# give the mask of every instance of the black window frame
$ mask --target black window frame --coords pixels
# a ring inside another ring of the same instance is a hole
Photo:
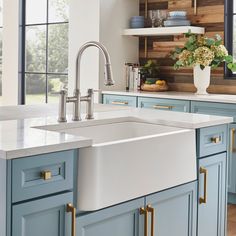
[[[68,76],[68,72],[66,73],[60,73],[48,72],[48,50],[49,46],[48,42],[49,34],[49,26],[52,25],[69,24],[69,21],[57,22],[48,22],[49,20],[49,0],[45,0],[47,1],[47,12],[46,16],[47,22],[45,23],[26,24],[26,1],[28,0],[19,0],[20,6],[20,12],[19,17],[20,15],[19,24],[19,46],[20,44],[19,51],[19,68],[18,72],[19,78],[19,94],[18,98],[19,104],[23,105],[26,104],[26,82],[25,75],[28,74],[33,74],[38,75],[36,74],[45,75],[46,77],[45,102],[45,104],[48,103],[48,76],[53,75],[64,76]],[[26,69],[26,59],[25,61],[26,55],[26,27],[31,26],[43,26],[41,25],[46,26],[46,65],[45,73],[37,72],[27,72]]]
[[[230,55],[233,55],[233,29],[234,25],[233,22],[234,14],[236,17],[236,13],[234,13],[234,8],[233,1],[231,0],[225,0],[225,12],[224,17],[225,21],[224,25],[225,45]],[[232,79],[230,80],[236,79],[236,74],[232,73],[227,67],[225,64],[224,69],[224,73],[225,79]]]

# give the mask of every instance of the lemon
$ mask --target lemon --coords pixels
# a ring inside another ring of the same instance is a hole
[[[163,86],[167,83],[163,80],[157,80],[156,83],[156,85]]]

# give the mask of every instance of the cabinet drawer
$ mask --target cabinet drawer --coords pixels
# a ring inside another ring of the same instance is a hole
[[[228,130],[227,125],[219,125],[221,126],[216,126],[199,129],[197,133],[198,153],[198,157],[202,157],[218,153],[223,152],[227,150],[227,136]]]
[[[234,117],[234,121],[236,121],[236,104],[226,104],[222,103],[206,102],[191,102],[191,112],[194,113],[204,114],[221,116],[225,116]]]
[[[73,188],[73,169],[74,157],[77,152],[75,150],[67,151],[52,153],[41,155],[16,159],[12,161],[12,201],[15,202],[26,200],[45,195],[63,191],[68,190]]]
[[[141,108],[148,108],[162,110],[166,110],[184,112],[189,112],[190,110],[190,101],[179,100],[165,99],[147,98],[140,98],[142,97],[138,98],[138,106]]]
[[[137,105],[137,98],[132,96],[128,96],[112,95],[103,95],[103,104],[107,104],[116,105],[125,106],[136,107]]]

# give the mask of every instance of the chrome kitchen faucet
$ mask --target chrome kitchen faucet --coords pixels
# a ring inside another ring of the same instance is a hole
[[[79,49],[76,60],[76,76],[75,85],[74,96],[70,97],[67,96],[67,91],[65,90],[61,90],[60,92],[59,109],[59,113],[58,122],[65,122],[67,121],[66,116],[66,103],[74,102],[73,113],[73,121],[80,121],[81,119],[81,102],[87,102],[87,112],[86,119],[93,119],[94,117],[94,90],[89,88],[86,96],[81,96],[80,89],[80,72],[81,60],[83,53],[87,48],[92,47],[96,47],[103,53],[105,61],[105,71],[104,73],[105,85],[108,86],[114,85],[114,83],[110,58],[109,54],[107,50],[101,43],[95,41],[91,41],[86,43]]]

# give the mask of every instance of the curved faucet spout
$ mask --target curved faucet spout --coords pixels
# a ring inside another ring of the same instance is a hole
[[[80,69],[81,59],[84,52],[88,47],[96,47],[103,53],[105,61],[105,66],[104,77],[105,85],[108,86],[114,85],[114,83],[110,58],[108,51],[101,43],[95,41],[91,41],[86,43],[79,49],[76,60],[76,77],[75,88],[77,91],[80,90]]]

